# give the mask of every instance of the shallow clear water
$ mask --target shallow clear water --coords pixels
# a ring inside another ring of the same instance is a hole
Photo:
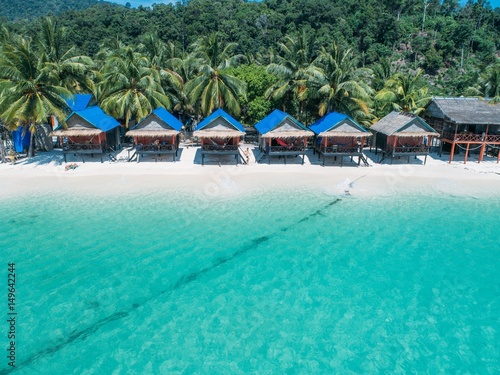
[[[0,246],[7,254],[3,262],[16,262],[17,274],[18,331],[17,374],[171,374],[180,373],[231,374],[408,373],[500,373],[500,284],[498,215],[500,200],[412,196],[367,198],[337,197],[318,191],[288,191],[257,192],[225,198],[192,197],[188,192],[144,192],[128,196],[43,196],[2,202],[2,208]],[[0,374],[7,370],[6,360],[2,360]],[[0,336],[2,347],[6,346],[6,335]]]

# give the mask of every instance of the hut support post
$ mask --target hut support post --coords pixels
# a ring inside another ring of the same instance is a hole
[[[307,147],[307,139],[305,136],[303,139],[303,148],[302,161],[302,165],[304,164],[305,158],[305,151]]]
[[[391,166],[393,161],[394,156],[394,152],[397,142],[397,136],[393,136],[392,148],[391,153]]]
[[[470,143],[467,143],[466,150],[464,158],[464,164],[466,164],[469,150]]]
[[[478,164],[482,161],[484,156],[486,145],[486,144],[484,141],[481,147],[479,156],[478,160]]]
[[[270,164],[270,160],[271,148],[271,138],[269,138],[268,141],[268,164]]]
[[[450,154],[450,158],[449,162],[451,165],[451,162],[453,159],[455,148],[455,142],[457,137],[458,127],[458,122],[455,127],[454,137],[453,139],[452,146]]]
[[[482,138],[482,142],[483,142],[482,146],[480,150],[480,154],[478,160],[478,164],[482,161],[484,156],[486,145],[486,141],[488,134],[489,129],[489,125],[487,125],[486,130],[483,137]]]

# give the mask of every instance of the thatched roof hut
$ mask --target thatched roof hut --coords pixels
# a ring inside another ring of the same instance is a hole
[[[500,103],[494,103],[490,100],[486,99],[472,98],[455,98],[433,97],[426,107],[426,120],[441,133],[441,147],[440,152],[445,151],[450,151],[450,162],[453,160],[454,154],[463,151],[465,155],[464,160],[465,164],[469,153],[474,153],[478,154],[478,162],[482,161],[485,155],[497,156],[497,162],[500,162]]]
[[[154,155],[156,162],[161,155],[171,154],[173,162],[178,153],[179,143],[179,134],[182,129],[182,123],[164,108],[160,107],[153,111],[125,134],[128,136],[133,137],[137,155],[137,163],[145,154]]]
[[[427,104],[426,108],[428,115],[425,117],[440,119],[455,124],[490,125],[500,126],[500,103],[495,104],[488,100],[476,98],[462,98],[464,97],[455,98],[435,97]]]
[[[119,131],[120,123],[112,117],[108,115],[98,106],[92,106],[79,111],[72,112],[66,119],[66,130],[61,126],[56,130],[51,133],[55,136],[67,138],[67,143],[62,142],[63,154],[66,162],[66,154],[82,155],[87,154],[92,156],[95,154],[101,154],[101,162],[103,161],[102,156],[109,146],[117,146],[120,141],[120,136]]]
[[[436,136],[439,134],[422,119],[419,116],[408,113],[394,111],[381,119],[370,128],[374,132],[383,134],[388,136],[411,137]]]
[[[244,126],[223,110],[219,108],[197,125],[193,135],[201,139],[201,144],[202,164],[203,166],[207,155],[217,156],[220,164],[221,156],[228,155],[234,156],[237,165],[240,159],[244,160],[240,154],[239,147],[240,139],[245,133]]]
[[[416,157],[420,155],[425,156],[424,163],[426,162],[427,156],[430,152],[430,147],[432,142],[432,138],[440,135],[422,119],[416,115],[408,113],[394,111],[384,117],[371,127],[371,130],[375,136],[376,154],[379,148],[382,150],[384,157],[388,155],[391,159],[391,164],[394,157],[399,157],[404,156],[408,158],[408,164],[410,160],[410,156]]]
[[[371,133],[357,123],[351,118],[344,114],[336,112],[331,112],[318,120],[309,127],[316,135],[314,145],[314,151],[318,153],[318,157],[323,156],[323,166],[327,156],[339,157],[342,166],[344,156],[351,157],[358,156],[358,166],[362,160],[366,166],[369,163],[363,153],[365,138],[371,136]]]
[[[300,155],[302,156],[301,160],[303,165],[305,158],[305,151],[307,147],[307,139],[315,134],[298,121],[288,114],[276,109],[271,113],[255,125],[255,127],[259,134],[259,148],[264,151],[264,155],[268,157],[268,161],[270,164],[270,156],[284,157],[284,162],[287,163],[287,156],[291,156],[296,157]]]

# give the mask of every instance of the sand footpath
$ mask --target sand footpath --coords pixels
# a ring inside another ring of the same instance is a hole
[[[487,196],[500,196],[500,165],[492,158],[481,163],[469,159],[467,164],[457,160],[448,165],[448,154],[440,158],[435,153],[427,158],[427,164],[423,166],[423,157],[411,159],[409,165],[406,159],[395,159],[391,166],[389,161],[378,164],[379,155],[367,152],[370,167],[358,166],[345,158],[343,167],[329,158],[326,166],[322,166],[316,155],[309,151],[302,166],[299,158],[293,158],[285,165],[283,159],[273,158],[269,165],[266,160],[260,163],[254,162],[260,151],[251,145],[241,145],[243,149],[249,147],[251,155],[249,164],[234,165],[234,157],[229,157],[220,164],[213,158],[208,158],[208,164],[202,167],[199,147],[181,146],[179,160],[174,163],[169,156],[156,162],[153,158],[141,159],[140,163],[126,161],[128,153],[125,149],[116,155],[118,162],[111,162],[106,155],[104,164],[97,158],[86,157],[84,164],[81,159],[69,157],[68,163],[64,163],[61,151],[41,152],[34,158],[21,160],[14,164],[0,164],[0,196],[5,197],[34,194],[38,192],[65,192],[76,193],[82,191],[106,193],[120,193],[139,192],[143,189],[181,189],[212,196],[239,193],[249,190],[286,187],[295,188],[318,188],[332,194],[346,194],[364,196],[397,194],[403,192],[425,194],[444,194],[480,197]],[[77,168],[66,170],[69,164],[75,164]]]

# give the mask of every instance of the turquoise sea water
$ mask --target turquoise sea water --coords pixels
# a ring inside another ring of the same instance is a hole
[[[187,192],[148,192],[127,196],[42,196],[2,202],[0,246],[4,263],[15,262],[17,277],[17,371],[9,371],[4,354],[0,367],[0,373],[25,374],[304,374],[359,373],[462,373],[493,374],[500,372],[500,243],[498,227],[499,199],[484,199],[407,196],[360,198],[349,196],[336,197],[317,191],[289,191],[257,192],[226,198],[193,197]],[[0,335],[2,347],[6,347],[6,334]]]

